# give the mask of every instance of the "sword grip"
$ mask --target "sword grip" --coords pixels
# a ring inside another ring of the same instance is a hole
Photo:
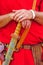
[[[17,37],[19,35],[21,28],[21,23],[18,23],[15,31],[14,33]]]

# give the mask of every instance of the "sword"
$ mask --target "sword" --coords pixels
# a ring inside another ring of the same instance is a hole
[[[21,29],[21,23],[18,23],[16,29],[14,33],[15,37],[12,37],[9,45],[7,53],[5,57],[5,61],[1,64],[4,65],[9,65],[14,51],[16,51],[16,47],[15,49],[17,43],[19,34]]]

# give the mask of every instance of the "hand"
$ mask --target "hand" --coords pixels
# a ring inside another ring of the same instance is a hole
[[[13,11],[9,13],[9,18],[10,16],[11,20],[15,20],[14,19],[15,12],[18,10],[13,10]]]
[[[27,27],[30,27],[31,24],[31,21],[29,20],[31,17],[30,16],[28,17],[28,15],[26,16],[27,18],[26,19],[24,19],[26,17],[19,19],[20,18],[19,15],[20,13],[22,13],[23,10],[24,14],[25,15],[30,13],[28,13],[28,10],[24,10],[23,8],[22,10],[13,10],[12,13],[10,13],[10,16],[12,19],[15,20],[16,22],[21,22],[23,28],[25,28],[26,27],[27,28]],[[27,13],[26,12],[27,11]],[[20,12],[20,13],[19,13]],[[26,14],[25,13],[26,13]],[[22,15],[22,14],[21,14]],[[18,17],[17,16],[18,16]],[[16,18],[17,17],[17,18]],[[29,17],[30,17],[30,18]],[[29,18],[29,19],[28,18]],[[17,20],[18,19],[18,20]]]
[[[27,28],[31,26],[31,20],[25,20],[21,22],[23,28]]]
[[[16,10],[16,13],[14,9],[13,12],[15,12],[14,16],[14,20],[18,22],[18,21],[22,22],[20,21],[28,20],[32,19],[32,15],[33,16],[31,11],[30,10],[23,9],[19,10]]]
[[[11,20],[14,20],[14,13],[12,12],[8,14],[10,15],[9,16]]]

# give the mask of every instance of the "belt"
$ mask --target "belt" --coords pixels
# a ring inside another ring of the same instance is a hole
[[[31,49],[33,47],[31,45],[25,44],[24,45],[23,44],[21,48],[27,49]]]
[[[43,41],[42,43],[34,44],[30,45],[32,44],[23,44],[21,48],[28,49],[30,49],[34,46],[39,46],[39,45],[43,46]],[[4,47],[8,48],[9,44],[5,43],[5,44],[1,42],[0,43],[4,45]]]
[[[32,47],[41,46],[39,45],[43,46],[43,42],[41,43],[35,44],[29,45],[31,44],[24,44],[20,47],[26,49],[30,49],[31,51]],[[4,45],[6,49],[7,47],[8,49],[9,44],[4,43],[6,44]],[[1,43],[3,44],[2,41]]]
[[[39,46],[43,47],[43,43],[38,43],[40,44],[35,44],[31,45],[27,44],[23,44],[21,48],[27,49],[31,49],[30,50],[34,47],[38,47]]]

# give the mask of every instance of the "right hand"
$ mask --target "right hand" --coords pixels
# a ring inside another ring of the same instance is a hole
[[[30,29],[31,24],[31,20],[25,20],[21,22],[23,28],[28,28],[29,27]]]

